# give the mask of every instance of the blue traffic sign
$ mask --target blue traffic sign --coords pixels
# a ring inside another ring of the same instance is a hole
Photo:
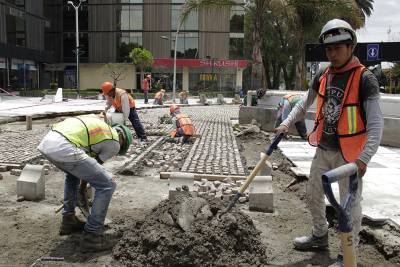
[[[367,61],[375,61],[379,60],[379,44],[368,44],[367,47]]]

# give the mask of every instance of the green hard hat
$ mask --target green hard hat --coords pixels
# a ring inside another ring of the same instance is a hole
[[[121,147],[119,153],[119,155],[125,155],[128,150],[130,145],[132,144],[133,138],[132,134],[129,128],[123,125],[119,124],[116,124],[112,126],[118,133],[122,132],[124,139],[124,143]]]

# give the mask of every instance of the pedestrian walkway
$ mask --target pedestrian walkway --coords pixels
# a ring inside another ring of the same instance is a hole
[[[362,206],[364,215],[374,220],[378,220],[389,219],[400,226],[400,199],[399,195],[400,189],[400,148],[385,147],[380,146],[377,152],[370,162],[366,173],[363,178],[363,197]],[[284,141],[279,144],[279,147],[288,159],[296,166],[292,169],[296,174],[301,175],[308,176],[310,171],[311,163],[315,153],[316,148],[303,141],[299,142],[292,142]],[[333,185],[333,189],[338,199],[338,186],[337,183]]]

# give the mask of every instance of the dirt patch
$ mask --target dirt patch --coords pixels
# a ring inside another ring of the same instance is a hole
[[[226,203],[214,198],[203,198],[184,196],[173,201],[165,200],[152,210],[142,221],[138,221],[125,232],[123,237],[114,249],[113,257],[126,266],[259,266],[265,264],[267,259],[265,247],[261,242],[260,231],[256,229],[251,218],[236,209],[219,218],[218,212],[226,207]]]

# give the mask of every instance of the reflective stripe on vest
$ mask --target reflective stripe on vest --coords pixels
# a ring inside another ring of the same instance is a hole
[[[179,126],[179,128],[181,128],[185,136],[186,135],[191,136],[194,134],[195,130],[194,126],[190,117],[184,114],[177,114],[176,116]]]
[[[83,115],[85,116],[72,117],[65,120],[52,126],[52,130],[57,132],[64,136],[65,138],[78,147],[89,147],[90,151],[90,146],[101,142],[107,140],[114,140],[119,142],[118,132],[112,128],[102,120],[93,115]]]
[[[118,88],[116,88],[115,92],[115,96],[112,104],[117,111],[122,112],[122,103],[121,98],[123,94],[127,94],[129,103],[129,107],[131,108],[135,107],[135,102],[131,95],[128,94],[125,90]]]
[[[366,135],[365,124],[361,114],[361,108],[359,98],[359,86],[362,74],[365,68],[365,67],[361,65],[353,70],[348,80],[342,101],[340,113],[336,133],[338,137],[341,153],[346,162],[353,162],[357,159],[364,148],[367,136]],[[328,68],[321,77],[317,100],[317,104],[316,117],[313,131],[310,134],[308,138],[309,144],[317,147],[321,139],[324,126],[324,118],[322,110],[325,102],[325,96],[328,72],[329,68]]]

